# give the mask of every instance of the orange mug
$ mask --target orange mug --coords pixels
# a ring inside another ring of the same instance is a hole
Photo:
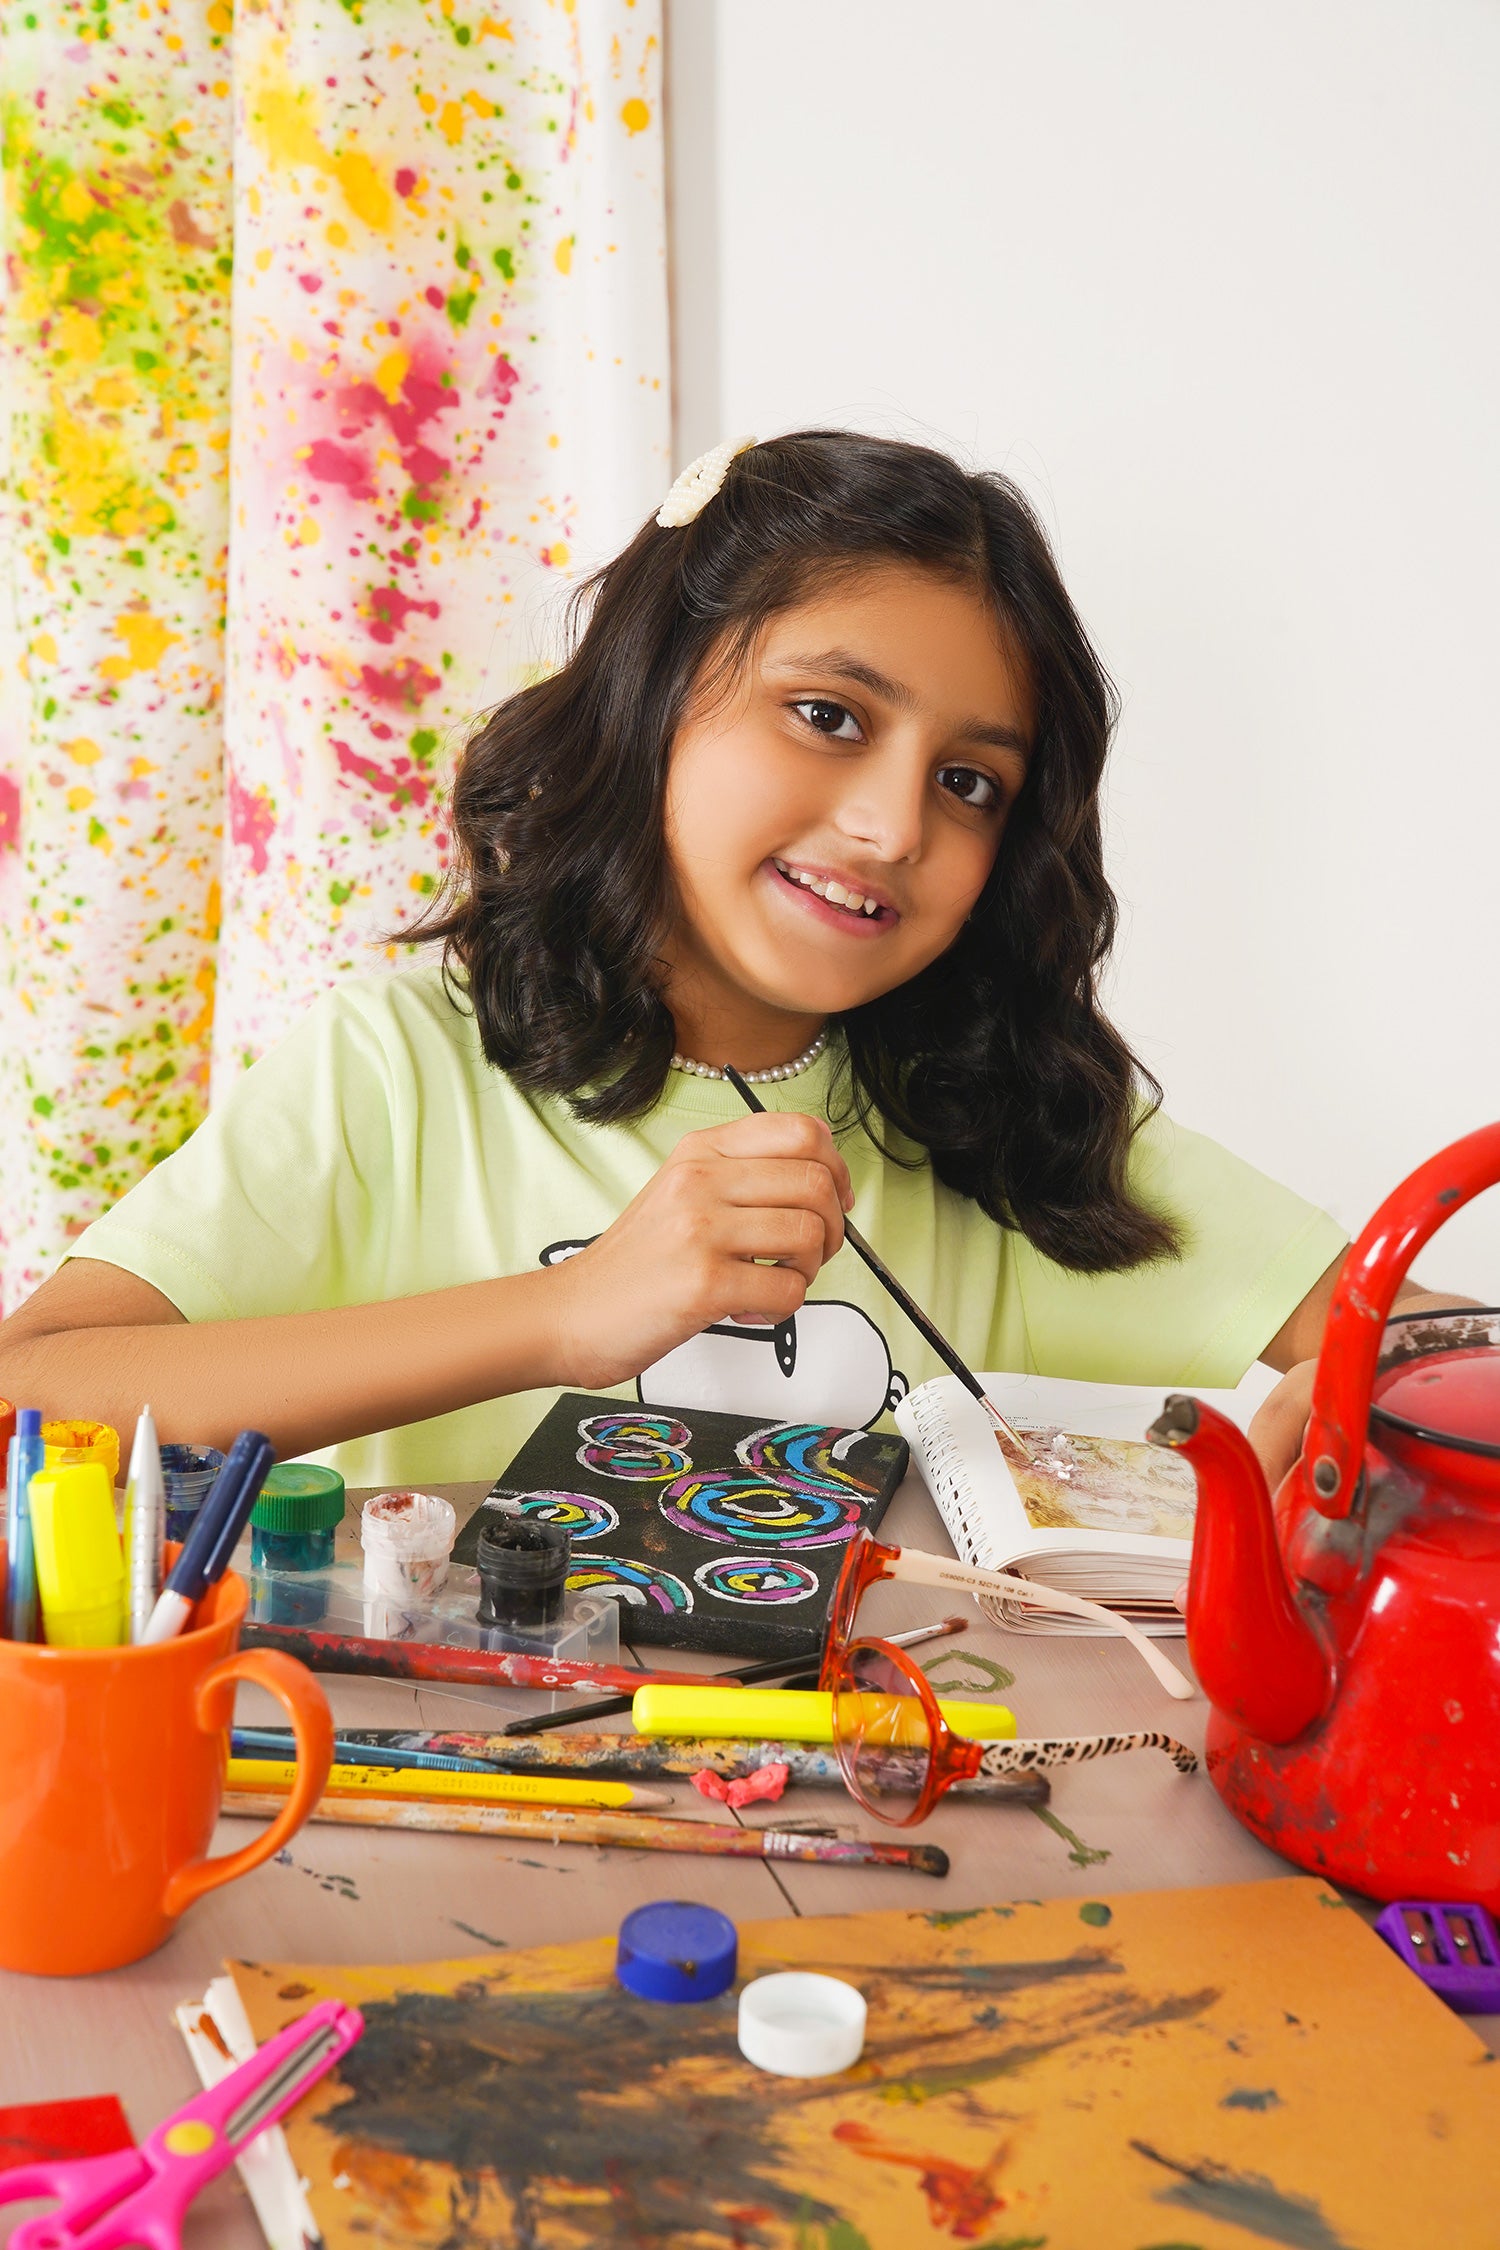
[[[304,1666],[280,1652],[237,1649],[248,1598],[244,1581],[231,1571],[205,1594],[179,1638],[154,1646],[59,1650],[0,1639],[0,1967],[43,1975],[79,1975],[121,1967],[157,1949],[193,1901],[263,1863],[286,1844],[314,1809],[327,1780],[334,1744],[326,1697]],[[286,1706],[296,1739],[297,1779],[284,1809],[250,1844],[225,1856],[205,1857],[220,1807],[236,1681],[253,1680]]]

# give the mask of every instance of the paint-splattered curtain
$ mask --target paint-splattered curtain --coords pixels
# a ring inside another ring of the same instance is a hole
[[[669,481],[658,0],[302,0],[80,0],[0,0],[6,275],[0,394],[6,448],[0,506],[0,1287],[13,1308],[86,1224],[194,1128],[215,1088],[263,1051],[326,983],[396,958],[372,940],[418,908],[443,867],[445,779],[472,716],[521,683],[544,653],[543,623],[567,575],[623,538]]]

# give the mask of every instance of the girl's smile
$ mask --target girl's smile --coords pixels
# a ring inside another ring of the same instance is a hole
[[[716,1062],[725,1053],[745,1067],[772,1066],[803,1047],[828,1016],[853,1009],[913,977],[952,944],[990,876],[1009,808],[1023,785],[1034,723],[1029,675],[1007,647],[991,605],[977,589],[933,572],[885,562],[771,618],[738,675],[702,695],[673,740],[665,823],[680,915],[666,947],[669,1001],[682,1051]]]

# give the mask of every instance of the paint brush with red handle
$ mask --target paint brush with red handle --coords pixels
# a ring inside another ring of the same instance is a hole
[[[641,1670],[637,1668],[413,1642],[390,1641],[245,1620],[239,1645],[283,1650],[313,1671],[438,1683],[548,1690],[576,1687],[631,1694],[646,1684],[702,1685],[702,1672]]]

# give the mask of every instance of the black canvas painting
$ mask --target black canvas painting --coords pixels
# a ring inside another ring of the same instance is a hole
[[[772,1424],[700,1409],[685,1417],[580,1393],[562,1395],[510,1464],[456,1541],[454,1561],[473,1565],[487,1509],[505,1501],[572,1533],[571,1592],[612,1595],[622,1603],[621,1634],[630,1641],[737,1655],[813,1657],[820,1648],[826,1614],[848,1541],[861,1527],[875,1530],[908,1464],[908,1446],[899,1436],[804,1423]]]

